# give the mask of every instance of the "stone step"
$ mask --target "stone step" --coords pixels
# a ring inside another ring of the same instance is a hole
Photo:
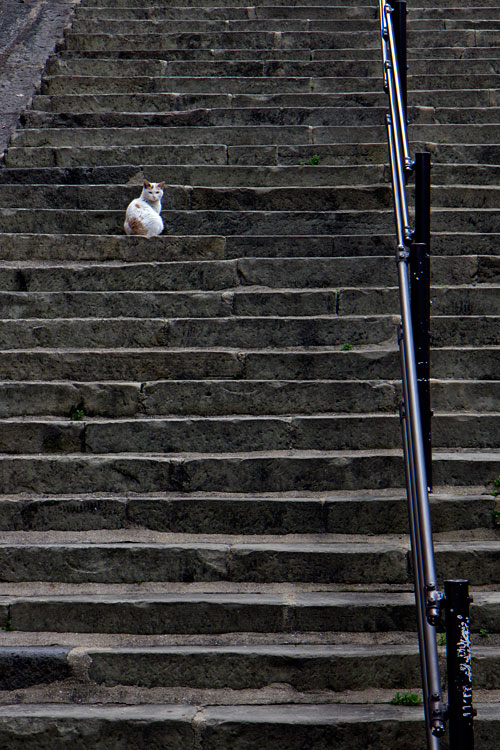
[[[99,22],[99,34],[149,34],[241,32],[253,31],[258,32],[274,30],[279,33],[296,32],[310,33],[321,32],[341,33],[376,32],[379,28],[378,19],[373,12],[370,18],[354,14],[340,14],[336,17],[329,17],[327,13],[316,14],[316,9],[309,7],[309,18],[293,17],[283,14],[278,17],[272,13],[267,17],[234,17],[232,13],[226,13],[225,17],[182,18],[182,13],[175,17],[166,19],[159,16],[148,15],[141,18],[108,18],[105,11],[92,18],[86,18],[78,14],[74,17],[71,33],[80,36],[91,34],[95,26],[96,17]],[[452,30],[463,31],[489,31],[496,28],[499,22],[492,9],[489,19],[475,18],[470,10],[468,16],[462,18],[431,16],[418,17],[413,13],[408,14],[407,25],[413,45],[413,35],[423,31],[446,34]]]
[[[167,231],[175,235],[201,235],[209,229],[211,235],[266,235],[274,232],[278,235],[306,235],[355,234],[360,225],[377,235],[390,232],[392,215],[390,210],[373,210],[362,210],[317,211],[251,211],[209,210],[163,211],[162,215]],[[3,227],[7,232],[36,233],[39,229],[45,233],[78,234],[105,234],[114,235],[123,233],[124,210],[85,211],[50,209],[17,209],[1,208],[0,213]],[[435,208],[432,224],[435,231],[447,231],[468,232],[478,227],[479,231],[499,233],[500,229],[500,213],[498,209],[473,209]],[[18,281],[9,281],[6,290],[25,291]],[[16,279],[20,276],[12,269],[9,276]],[[332,281],[328,281],[320,286],[328,286]],[[156,289],[165,289],[169,287],[160,286]],[[0,267],[0,276],[4,275]],[[138,287],[143,289],[152,287]]]
[[[83,100],[90,111],[70,116],[39,110],[28,110],[23,116],[26,134],[20,128],[12,137],[12,143],[16,143],[39,129],[41,138],[45,129],[47,138],[58,131],[64,139],[63,131],[70,128],[78,134],[83,129],[109,130],[111,136],[118,135],[118,129],[126,133],[140,127],[147,131],[187,127],[197,132],[196,128],[221,127],[267,127],[352,128],[359,134],[365,133],[364,127],[372,128],[376,132],[383,122],[387,109],[379,99],[380,106],[373,101],[361,109],[354,100],[346,103],[351,106],[331,106],[332,99],[338,95],[310,94],[311,107],[303,106],[307,97],[300,95],[271,95],[265,99],[267,104],[297,104],[297,106],[259,106],[259,97],[240,95],[231,96],[199,94],[194,104],[195,110],[189,110],[195,100],[190,96],[162,95],[161,100],[168,111],[161,113],[122,113],[96,110],[96,103],[103,110],[105,103],[104,97],[70,97],[75,109]],[[463,124],[472,127],[480,140],[483,126],[498,124],[500,117],[498,106],[446,107],[409,107],[410,133],[422,131],[432,133],[434,126],[455,126],[442,131],[459,136]],[[47,104],[47,97],[41,97],[42,106]],[[114,102],[119,94],[109,98]],[[370,95],[359,95],[368,98],[374,98]],[[477,92],[473,96],[478,96],[482,92]]]
[[[384,165],[383,156],[384,145],[380,143],[365,143],[356,145],[349,143],[332,143],[326,136],[325,143],[294,145],[232,145],[216,144],[96,147],[42,147],[36,148],[12,147],[7,150],[5,161],[8,167],[27,168],[31,162],[36,167],[71,167],[100,166],[103,161],[115,166],[136,165],[137,172],[145,164],[185,165],[191,163],[210,166],[302,166],[318,164],[333,166],[337,163],[346,166]],[[436,162],[443,163],[470,164],[493,163],[500,158],[500,144],[424,143],[414,142],[410,145],[416,151],[429,150]],[[6,227],[6,231],[13,231]]]
[[[134,126],[140,113],[143,125],[156,126],[175,123],[187,125],[232,124],[292,124],[331,125],[337,123],[326,117],[335,113],[313,111],[319,108],[356,108],[356,124],[362,124],[360,109],[371,107],[379,107],[387,111],[387,98],[380,86],[372,91],[346,92],[275,93],[266,95],[265,102],[258,93],[210,93],[202,91],[195,93],[151,93],[147,94],[133,93],[36,95],[33,99],[33,110],[28,110],[23,116],[23,122],[32,127],[40,127],[43,112],[53,112],[52,127],[113,127]],[[419,107],[459,108],[498,107],[500,100],[500,89],[480,90],[470,88],[458,89],[418,90]],[[108,120],[87,120],[93,124],[88,126],[80,115],[94,113],[108,116]],[[259,111],[245,113],[227,112],[223,121],[219,109],[239,110],[243,108]],[[276,108],[306,109],[305,112],[276,112]],[[204,111],[204,109],[216,109],[214,113]],[[176,111],[191,110],[177,115]],[[370,123],[375,118],[371,115]]]
[[[300,210],[304,205],[303,195],[304,185],[293,187],[208,187],[184,185],[173,185],[164,187],[162,203],[169,210],[265,210],[269,211]],[[105,206],[125,206],[140,194],[141,186],[110,185],[68,186],[53,185],[33,186],[17,185],[0,185],[0,205],[4,208],[22,208],[28,205],[32,208],[52,209],[56,204],[58,209],[81,210],[97,210]],[[307,210],[385,209],[392,199],[390,186],[381,184],[358,186],[318,186],[314,184],[308,187]],[[498,186],[473,185],[441,186],[433,184],[433,205],[440,207],[496,208],[499,204],[500,191]],[[288,171],[288,175],[296,174],[298,178],[305,179],[299,167],[294,172]],[[307,176],[311,182],[315,183],[313,170],[309,170]],[[245,174],[253,173],[250,167]],[[411,200],[413,191],[409,190]]]
[[[384,165],[348,166],[325,167],[320,165],[309,165],[304,166],[278,167],[245,166],[161,165],[146,165],[140,169],[130,164],[120,167],[28,168],[0,169],[0,186],[9,185],[13,191],[21,189],[17,185],[28,187],[37,186],[105,185],[106,189],[115,190],[114,185],[137,184],[139,189],[146,174],[154,181],[165,181],[166,185],[229,187],[253,186],[267,188],[309,185],[318,187],[322,186],[373,185],[385,182],[386,172]],[[491,171],[493,185],[496,174],[496,170],[468,165],[455,167],[457,183],[462,174],[464,183],[472,180],[475,173],[485,181]],[[436,165],[433,176],[441,174],[441,167]],[[74,131],[76,141],[79,131]],[[2,200],[7,200],[6,190]],[[155,180],[149,175],[154,172]],[[72,130],[63,131],[69,135]]]
[[[11,148],[84,147],[121,147],[172,144],[201,143],[222,143],[233,145],[253,143],[282,145],[291,144],[359,143],[383,142],[384,126],[377,124],[356,126],[350,125],[325,126],[303,125],[290,126],[268,125],[197,126],[147,127],[142,128],[128,127],[118,128],[56,128],[24,129],[17,132],[11,140]],[[496,144],[498,124],[465,124],[415,124],[410,127],[410,137],[412,141],[475,144],[485,143]],[[173,182],[180,183],[178,178]]]
[[[374,408],[369,402],[357,407],[358,413],[336,415],[290,416],[248,416],[152,418],[136,417],[132,420],[120,419],[107,420],[87,417],[82,409],[75,409],[75,414],[83,414],[82,420],[61,422],[54,418],[46,419],[1,420],[2,432],[0,443],[0,453],[11,455],[43,455],[84,453],[94,455],[129,453],[132,446],[140,446],[142,453],[218,453],[259,451],[310,450],[318,451],[363,450],[399,447],[401,439],[399,420],[394,408],[392,415],[368,413]],[[473,411],[475,405],[471,403],[467,413],[441,414],[435,410],[432,426],[434,448],[456,448],[493,449],[499,445],[498,413],[481,414]],[[288,410],[293,413],[293,403]]]
[[[131,165],[119,167],[77,167],[17,168],[0,170],[1,204],[7,206],[11,196],[21,194],[20,201],[29,193],[31,201],[41,191],[59,189],[58,200],[62,202],[67,185],[69,192],[84,186],[85,196],[91,192],[88,186],[101,190],[119,191],[123,194],[133,189],[125,186],[128,181],[130,185],[137,183],[133,190],[139,190],[145,176],[154,181],[163,181],[172,188],[181,187],[240,188],[245,185],[252,192],[251,186],[265,188],[313,187],[354,186],[353,191],[365,190],[368,185],[381,187],[381,183],[386,183],[387,170],[384,165],[313,166],[306,162],[305,166],[285,166],[273,167],[234,165],[174,165],[145,165],[141,168]],[[432,172],[433,195],[444,204],[450,194],[454,202],[461,196],[474,204],[483,190],[485,196],[495,196],[500,172],[500,168],[494,165],[472,164],[457,164],[450,165],[435,163]],[[168,243],[182,242],[194,250],[196,244],[209,246],[206,239],[200,240],[194,237],[169,238]],[[384,254],[392,252],[393,244],[379,238],[379,246]],[[439,233],[435,233],[432,251],[440,253],[440,242]],[[363,235],[359,235],[359,247],[363,246]],[[355,254],[355,247],[350,247],[348,254]],[[148,243],[152,245],[157,241],[152,237]],[[126,243],[132,243],[135,239],[128,237]],[[40,235],[40,243],[44,242],[43,235]],[[163,236],[162,243],[168,239]]]
[[[254,188],[247,187],[219,188],[174,185],[164,187],[162,205],[170,210],[199,210],[203,209],[238,210],[301,210],[304,205],[304,187]],[[126,206],[134,199],[139,197],[142,186],[48,186],[0,185],[0,205],[5,208],[12,207],[23,207],[53,209],[54,205],[59,209],[97,210],[105,206]],[[386,208],[392,199],[389,185],[377,185],[344,187],[339,185],[335,187],[321,187],[311,186],[308,190],[308,210],[330,210],[363,208],[370,209]],[[473,204],[479,201],[479,189],[466,192],[462,205],[467,205],[469,193]],[[495,208],[498,204],[498,188],[494,188],[489,201],[486,196],[482,204],[490,203]],[[459,190],[450,193],[451,200]],[[295,171],[300,176],[300,167]]]
[[[403,460],[399,450],[391,449],[383,451],[278,451],[259,453],[156,455],[143,454],[131,455],[116,454],[94,455],[81,454],[45,456],[23,455],[1,457],[0,474],[5,493],[38,492],[57,494],[64,492],[109,492],[111,488],[118,492],[202,491],[207,492],[262,492],[348,490],[372,487],[375,479],[376,488],[404,486]],[[456,454],[444,454],[435,459],[435,481],[440,484],[451,483],[449,478],[459,485],[473,485],[500,474],[500,461],[495,453],[481,453],[472,460],[470,454],[457,458]]]
[[[394,490],[383,493],[330,493],[318,495],[280,496],[188,495],[128,496],[113,495],[109,496],[84,495],[48,497],[4,496],[0,499],[0,528],[4,531],[23,531],[27,532],[56,530],[81,532],[96,529],[145,529],[182,534],[226,534],[231,533],[272,534],[406,534],[408,530],[406,497]],[[470,493],[463,487],[452,494],[434,492],[430,497],[433,528],[435,532],[455,532],[459,529],[491,528],[496,501],[492,495]]]
[[[265,291],[261,290],[226,292],[96,292],[0,292],[0,319],[51,318],[113,318],[130,317],[133,311],[133,318],[212,318],[233,316],[242,317],[266,317],[285,316],[294,318],[331,315],[368,315],[397,314],[399,310],[399,299],[397,287],[368,289],[331,289],[304,291],[300,290]],[[489,316],[500,315],[499,286],[432,287],[432,315],[446,315]],[[448,325],[445,320],[438,323],[438,332]],[[484,326],[493,325],[494,321],[484,320]]]
[[[221,6],[195,6],[173,7],[168,5],[144,7],[79,6],[76,10],[75,17],[79,20],[88,21],[92,19],[127,20],[148,20],[159,21],[168,19],[175,20],[245,20],[284,19],[343,19],[347,18],[377,19],[377,8],[374,4],[354,7],[322,5],[318,3],[313,4],[277,6],[272,4],[247,7],[237,6],[237,4]],[[471,11],[452,9],[449,15],[455,18],[473,17]],[[439,17],[439,13],[422,13],[423,9],[419,9],[418,16]],[[496,17],[493,8],[490,16]]]
[[[40,94],[50,96],[70,94],[141,93],[196,93],[210,92],[214,94],[255,94],[286,93],[307,94],[312,92],[321,93],[379,92],[380,88],[380,81],[379,77],[367,78],[362,76],[340,77],[253,77],[249,76],[223,77],[185,77],[163,76],[158,77],[146,76],[125,77],[91,76],[69,76],[60,75],[44,78]],[[412,79],[412,87],[428,89],[436,82],[439,88],[471,88],[476,78],[478,85],[494,87],[498,81],[497,76],[478,75],[457,77],[422,76]]]
[[[0,363],[0,379],[10,381],[18,381],[20,371],[30,380],[65,380],[85,382],[106,381],[184,380],[204,378],[250,380],[274,379],[295,380],[339,379],[362,380],[377,378],[394,380],[400,377],[399,355],[395,347],[380,346],[374,347],[356,347],[349,351],[334,349],[311,351],[290,348],[279,350],[237,350],[225,349],[211,350],[111,349],[79,350],[74,348],[47,350],[17,350],[3,351]],[[447,347],[433,349],[433,377],[440,379],[475,379],[487,381],[498,381],[498,346],[476,348],[469,346],[461,348]]]
[[[188,0],[175,0],[175,7],[183,8],[190,7],[235,7],[235,0]],[[144,7],[138,0],[85,0],[84,7],[97,7],[102,8],[110,6],[119,8]],[[436,0],[433,7],[440,10],[460,7],[469,8],[478,6],[471,0]],[[328,0],[328,6],[335,9],[339,6],[345,9],[349,8],[349,12],[356,12],[358,5],[352,0]],[[314,6],[321,5],[318,0],[288,0],[285,7],[304,6]],[[283,6],[282,0],[264,0],[264,3],[254,3],[252,7]],[[498,0],[481,0],[480,8],[498,7]],[[376,7],[374,0],[365,0],[364,6]],[[151,8],[164,7],[163,2],[156,2]],[[422,9],[418,4],[414,10],[420,12]]]
[[[78,653],[80,659],[87,658],[86,676],[88,687],[95,686],[139,685],[144,688],[173,687],[188,687],[214,690],[228,688],[235,690],[261,689],[275,683],[285,683],[300,692],[334,691],[338,693],[369,688],[393,689],[419,684],[420,670],[417,647],[413,644],[383,645],[283,645],[279,644],[239,646],[203,646],[202,645],[157,646],[82,648]],[[68,647],[17,647],[6,648],[3,657],[7,664],[14,658],[18,664],[17,674],[6,674],[4,689],[19,689],[39,684],[40,673],[61,680],[71,676],[71,661],[75,656]],[[500,654],[498,647],[473,648],[473,666],[476,688],[496,689],[498,684],[495,673]]]
[[[176,415],[213,417],[227,414],[250,415],[278,415],[328,413],[344,414],[354,410],[361,412],[395,413],[398,406],[399,388],[396,381],[385,379],[359,381],[319,380],[313,385],[311,381],[289,380],[160,380],[151,383],[117,382],[41,382],[17,381],[0,383],[2,398],[0,414],[2,419],[31,416],[63,417],[71,420],[108,417],[117,418],[140,416]],[[497,393],[500,382],[471,380],[432,380],[432,403],[436,413],[463,412],[466,420],[470,418],[467,413],[483,413],[483,419],[497,411]]]
[[[380,343],[394,339],[397,322],[396,316],[329,316],[298,317],[242,317],[205,319],[119,318],[52,319],[0,320],[0,340],[4,349],[18,349],[66,347],[85,348],[150,348],[158,346],[162,348],[235,347],[259,348],[268,347],[341,347],[347,343],[352,346]],[[494,328],[499,322],[494,315],[491,320],[469,320],[455,334],[450,344],[463,345],[472,328],[476,326],[478,344],[496,344]],[[454,317],[444,321],[445,336],[439,336],[439,318],[434,324],[433,340],[437,346],[447,342],[446,333],[454,331]]]
[[[395,276],[392,256],[368,256],[364,257],[321,257],[312,262],[310,258],[243,258],[236,260],[224,260],[122,263],[94,263],[90,261],[77,263],[20,262],[16,264],[5,263],[0,266],[0,281],[5,291],[150,291],[213,290],[232,289],[239,286],[267,286],[277,289],[305,289],[305,282],[311,288],[330,289],[333,279],[338,287],[366,287],[394,285]],[[485,283],[489,286],[498,282],[500,266],[498,257],[478,256],[444,256],[433,259],[433,284],[446,284]]]
[[[86,673],[87,686],[139,685],[144,688],[167,687],[189,687],[214,690],[228,688],[237,690],[260,689],[275,683],[287,683],[299,692],[362,690],[367,686],[386,689],[418,684],[420,677],[417,647],[412,644],[397,646],[364,646],[356,644],[348,646],[299,644],[295,645],[201,646],[185,644],[177,646],[98,648],[81,648],[79,659],[86,658],[88,662]],[[22,689],[39,684],[70,678],[77,679],[77,669],[70,664],[75,655],[71,649],[53,646],[31,647],[18,646],[1,649],[0,658],[8,667],[15,658],[17,669],[6,671],[2,686],[4,690]],[[498,657],[497,648],[483,649],[473,665],[487,661],[493,668]],[[488,681],[495,686],[494,677]]]
[[[378,9],[376,4],[365,4],[361,6],[347,5],[334,6],[329,4],[293,5],[287,3],[285,6],[271,5],[245,7],[239,6],[195,6],[173,7],[167,6],[133,7],[104,6],[100,7],[78,6],[75,15],[80,20],[98,19],[121,20],[146,20],[150,19],[158,21],[168,19],[218,20],[301,19],[378,19]],[[414,25],[416,21],[427,19],[440,19],[446,21],[453,19],[461,19],[470,20],[476,18],[477,12],[470,7],[441,7],[425,8],[411,6],[409,10],[409,19]],[[481,1],[480,17],[484,20],[498,18],[498,8],[493,6],[484,7]]]
[[[305,62],[323,60],[376,61],[380,64],[380,46],[375,43],[362,47],[338,47],[307,49],[294,47],[286,48],[275,47],[261,48],[242,47],[238,48],[228,48],[223,46],[207,49],[199,47],[189,48],[173,47],[168,50],[168,61],[207,60],[211,61],[248,60],[254,62],[258,60],[294,60]],[[500,52],[500,46],[444,46],[442,47],[415,47],[408,49],[408,58],[411,64],[417,60],[433,61],[442,60],[452,61],[457,60],[487,60],[498,59]],[[63,49],[58,52],[58,56],[61,60],[100,59],[165,61],[164,49],[142,49],[139,45],[136,49],[112,50],[112,58],[107,50],[91,50]]]
[[[89,34],[70,31],[66,33],[65,40],[66,49],[71,50],[108,52],[133,50],[142,52],[142,57],[146,56],[144,50],[163,50],[162,60],[169,49],[195,48],[208,49],[216,48],[231,49],[272,49],[277,47],[281,49],[328,49],[335,48],[364,50],[377,45],[379,28],[374,22],[372,31],[320,31],[324,21],[319,21],[319,30],[309,31],[266,30],[248,31],[194,31],[154,33],[96,33],[94,28]],[[408,34],[408,48],[423,49],[473,47],[492,49],[497,49],[498,37],[495,31],[481,30],[441,30],[439,34],[430,34],[428,30],[414,30],[410,28]],[[269,23],[264,22],[265,28],[269,29]],[[247,22],[243,22],[244,29]]]
[[[362,223],[367,232],[382,233],[390,231],[392,215],[389,210],[372,209],[367,211],[244,211],[210,210],[162,211],[162,217],[168,232],[178,235],[201,235],[208,230],[213,234],[229,235],[234,234],[261,235],[275,233],[280,235],[325,234],[337,233],[342,234],[354,234]],[[114,235],[123,233],[124,206],[122,210],[81,211],[77,210],[42,209],[0,209],[0,215],[3,228],[8,232],[35,233],[40,230],[45,233],[78,234],[107,234]],[[434,223],[436,230],[446,230],[452,226],[459,231],[471,229],[471,210],[436,209]],[[481,218],[484,223],[483,230],[498,231],[500,211],[492,209],[481,209]]]
[[[75,261],[111,261],[136,262],[139,252],[142,260],[156,262],[159,256],[164,261],[176,261],[180,259],[205,260],[246,258],[343,257],[369,257],[395,254],[395,240],[393,234],[353,235],[301,235],[300,239],[294,236],[256,235],[250,237],[238,235],[227,237],[206,235],[197,237],[168,235],[146,240],[140,237],[128,237],[124,235],[79,235],[37,234],[37,256],[40,261],[64,262]],[[460,285],[470,283],[470,273],[460,279],[453,274],[453,269],[448,269],[452,276],[444,279],[439,270],[442,256],[468,256],[472,253],[482,257],[496,251],[499,235],[494,233],[486,234],[474,233],[434,232],[432,245],[433,265],[437,262],[439,279],[433,278],[433,283]],[[0,259],[9,262],[33,261],[32,246],[35,235],[23,233],[2,233],[0,237]],[[476,265],[481,274],[481,283],[487,284],[493,261],[482,258]],[[24,291],[28,288],[22,272],[12,281],[4,282],[11,291]],[[331,277],[326,282],[318,282],[319,287],[333,283]],[[482,273],[489,267],[487,274]]]
[[[69,584],[100,583],[131,584],[140,582],[238,582],[245,583],[296,582],[313,583],[317,585],[333,583],[353,584],[358,582],[404,584],[410,581],[409,566],[410,554],[407,544],[382,538],[376,543],[372,541],[351,541],[347,536],[343,542],[329,542],[323,535],[321,540],[297,541],[292,537],[284,543],[276,541],[233,541],[228,536],[224,544],[195,539],[175,540],[151,540],[142,542],[113,540],[113,532],[106,532],[107,540],[93,539],[92,531],[86,531],[87,541],[71,541],[66,531],[66,541],[60,542],[50,539],[30,542],[29,537],[17,544],[14,538],[18,532],[11,532],[0,547],[0,570],[4,582],[49,581]],[[457,563],[463,566],[461,575],[474,578],[476,584],[491,583],[498,572],[498,560],[493,551],[499,547],[493,542],[465,543],[459,561],[450,544],[442,550],[437,545],[436,556],[444,576],[455,576]]]
[[[231,12],[222,18],[183,18],[181,13],[175,17],[166,19],[158,16],[144,16],[140,18],[109,18],[104,11],[92,18],[85,18],[78,14],[74,17],[70,34],[80,37],[92,34],[98,19],[100,34],[135,35],[197,33],[239,33],[275,31],[282,34],[293,32],[312,33],[352,33],[361,32],[374,34],[379,28],[379,21],[373,12],[370,19],[356,14],[352,17],[341,14],[335,18],[321,13],[317,16],[313,8],[309,8],[309,18],[295,18],[282,14],[277,18],[272,14],[265,18],[234,17]],[[407,22],[410,37],[423,30],[430,32],[447,34],[449,30],[466,31],[474,29],[487,31],[496,27],[496,19],[452,18],[426,17],[417,19],[414,14],[409,14]]]
[[[415,631],[414,595],[410,591],[394,592],[305,591],[299,586],[295,592],[292,586],[284,593],[277,591],[268,592],[262,583],[258,591],[247,593],[166,593],[132,592],[124,587],[113,587],[113,593],[105,593],[105,587],[100,587],[99,593],[37,594],[36,589],[32,594],[4,596],[1,606],[4,623],[9,619],[12,631],[62,633],[101,633],[160,634],[258,633],[329,632],[334,631],[367,632]],[[497,591],[475,591],[472,607],[471,630],[476,633],[483,628],[494,634],[500,632],[500,601]]]
[[[0,340],[4,349],[12,350],[20,349],[66,347],[83,348],[150,348],[157,347],[177,349],[187,345],[190,349],[215,347],[253,348],[276,347],[353,347],[377,344],[393,340],[398,320],[396,315],[350,315],[336,316],[331,314],[296,317],[285,315],[281,317],[240,316],[211,318],[147,318],[123,317],[102,319],[98,318],[60,318],[6,319],[0,320]],[[455,316],[435,316],[432,321],[432,344],[437,347],[466,347],[474,334],[475,346],[497,346],[499,315],[475,316],[467,315],[457,321]]]
[[[184,492],[264,492],[353,490],[370,488],[379,489],[404,486],[404,469],[400,449],[353,451],[304,451],[294,450],[245,453],[194,454],[111,454],[101,455],[75,454],[48,456],[23,455],[3,456],[0,465],[0,474],[5,493],[38,492],[50,494],[81,492],[128,492],[151,493],[167,491]],[[444,449],[434,451],[434,480],[437,485],[476,486],[491,481],[500,474],[500,461],[497,450],[448,452]]]
[[[320,743],[325,745],[352,740],[358,742],[360,735],[376,750],[381,750],[384,746],[379,739],[382,735],[385,741],[411,742],[415,750],[426,747],[421,711],[408,708],[385,706],[374,708],[343,706],[306,706],[295,707],[263,706],[212,707],[201,709],[197,706],[167,705],[163,704],[132,707],[36,704],[28,706],[11,706],[0,709],[0,732],[6,746],[15,747],[20,736],[25,750],[39,750],[40,734],[51,736],[51,749],[61,750],[66,742],[65,738],[70,731],[75,750],[82,750],[90,744],[97,750],[104,750],[106,744],[120,742],[125,733],[129,742],[140,746],[146,733],[151,746],[167,746],[173,750],[185,748],[193,744],[195,738],[202,740],[206,749],[226,750],[235,748],[234,734],[238,736],[237,745],[249,747],[265,742],[286,742],[289,750],[297,750],[312,735]],[[484,724],[485,750],[496,747],[489,740],[496,740],[493,728],[497,713],[486,705]]]
[[[267,77],[288,76],[381,76],[381,61],[376,59],[333,60],[280,60],[220,59],[174,60],[146,59],[82,58],[66,57],[59,55],[51,57],[45,69],[45,76],[67,75],[90,76],[208,76],[263,76]],[[467,72],[474,74],[491,75],[499,71],[499,59],[467,59],[439,60],[439,69],[443,76],[463,75]],[[410,61],[408,76],[409,80],[418,75],[436,75],[436,61],[431,59],[415,59]]]

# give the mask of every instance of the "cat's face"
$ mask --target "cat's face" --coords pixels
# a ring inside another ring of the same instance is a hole
[[[163,193],[164,182],[158,183],[151,183],[145,180],[143,193],[145,200],[152,203],[162,199]]]

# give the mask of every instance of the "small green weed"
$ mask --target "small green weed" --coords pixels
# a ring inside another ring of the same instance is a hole
[[[500,493],[500,476],[493,481],[494,488],[492,491],[492,495],[497,497]]]
[[[485,639],[489,638],[489,631],[485,628],[481,628],[479,631],[479,635],[480,637]]]
[[[72,410],[70,415],[70,419],[74,421],[80,421],[84,418],[85,414],[83,409],[76,408]]]
[[[500,527],[500,510],[496,509],[495,508],[492,512],[492,518],[493,526],[496,527]]]
[[[13,630],[12,624],[12,620],[10,617],[6,622],[6,624],[2,626],[2,630],[9,632]]]
[[[351,351],[353,347],[352,344],[351,344],[347,342],[341,347],[341,351]]]
[[[446,646],[447,644],[447,640],[446,633],[439,633],[437,639],[438,646]]]
[[[400,694],[399,690],[391,700],[390,703],[394,705],[404,705],[408,706],[419,705],[422,703],[422,698],[418,694],[406,692]]]
[[[315,154],[316,155],[313,155],[309,162],[303,161],[298,164],[301,166],[308,166],[306,165],[315,166],[319,164],[320,159],[319,155]]]

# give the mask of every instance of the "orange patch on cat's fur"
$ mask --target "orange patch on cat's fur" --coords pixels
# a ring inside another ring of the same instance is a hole
[[[147,235],[147,230],[141,222],[136,218],[134,217],[129,220],[129,225],[131,230],[134,235],[140,235],[144,236]]]

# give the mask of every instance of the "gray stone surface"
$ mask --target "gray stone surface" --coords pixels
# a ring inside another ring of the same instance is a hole
[[[376,3],[315,6],[312,0],[266,0],[246,9],[229,0],[178,0],[176,9],[129,0],[82,0],[73,29],[50,58],[30,109],[25,109],[0,172],[0,475],[4,494],[0,499],[0,601],[3,651],[11,681],[0,690],[0,744],[20,750],[156,747],[249,750],[259,745],[317,750],[424,746],[421,710],[387,705],[395,690],[419,690],[403,467],[397,425],[399,362],[394,333],[398,303],[395,286],[393,225],[383,120],[387,105],[381,85]],[[498,747],[499,564],[493,480],[500,474],[498,417],[498,138],[498,8],[489,0],[480,11],[468,1],[444,0],[437,7],[413,9],[409,29],[410,147],[433,152],[433,417],[435,493],[431,503],[439,577],[468,575],[475,585],[472,619],[479,698],[491,703],[480,715],[477,738],[484,750]],[[152,240],[122,236],[123,210],[145,180],[166,181],[163,210],[167,231]],[[34,0],[17,17],[36,19],[39,6]]]
[[[0,46],[2,50],[0,57],[0,155],[4,152],[10,136],[22,112],[28,105],[33,94],[40,84],[40,77],[46,61],[68,24],[75,5],[75,0],[32,0],[28,3],[21,4],[12,0],[3,0],[0,22]]]

